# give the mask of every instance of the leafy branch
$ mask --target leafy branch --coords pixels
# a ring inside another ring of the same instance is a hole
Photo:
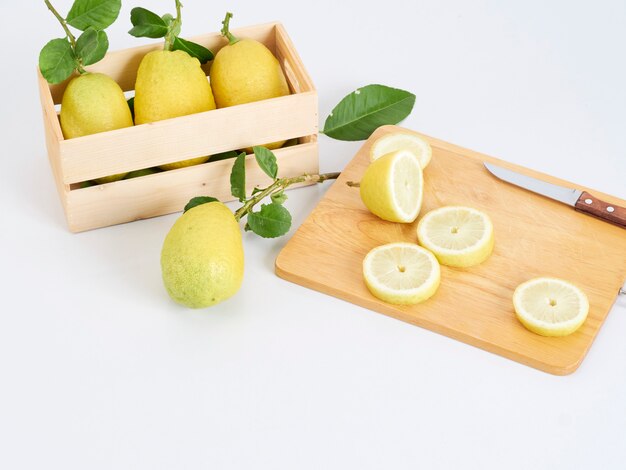
[[[245,153],[228,152],[211,158],[212,162],[227,158],[235,158],[230,176],[231,192],[243,205],[233,213],[237,222],[247,216],[245,228],[265,238],[274,238],[286,234],[291,226],[291,215],[284,206],[287,196],[283,190],[294,184],[306,182],[319,183],[339,177],[339,172],[283,178],[278,177],[278,167],[275,155],[267,148],[257,145],[253,150],[258,166],[274,181],[266,188],[254,188],[249,196],[246,192]],[[381,85],[368,85],[349,94],[335,107],[326,121],[324,133],[329,137],[341,140],[355,140],[366,139],[381,125],[398,123],[410,113],[415,101],[415,95],[403,90],[388,87]],[[203,196],[192,198],[185,207],[186,211],[198,205],[218,200],[214,197]],[[228,12],[223,22],[222,34],[230,40],[237,40],[229,32],[229,21],[233,14]],[[253,208],[269,197],[272,202],[264,204],[257,212]],[[359,187],[359,182],[347,182],[348,186]]]
[[[199,44],[183,39],[179,37],[182,25],[182,5],[180,0],[175,0],[176,15],[175,17],[169,13],[162,16],[144,8],[136,7],[131,10],[131,22],[134,26],[128,33],[135,37],[164,38],[164,50],[172,51],[181,50],[198,59],[203,64],[213,59],[214,55],[210,50]]]
[[[291,213],[283,206],[288,196],[284,193],[285,189],[294,184],[306,182],[319,183],[329,180],[335,179],[339,176],[339,172],[312,175],[304,174],[299,176],[279,178],[277,174],[278,168],[276,157],[269,149],[257,145],[253,150],[258,166],[274,181],[265,188],[254,188],[250,196],[246,196],[245,181],[245,152],[240,153],[236,158],[231,173],[231,193],[244,204],[234,212],[235,220],[240,220],[247,216],[246,231],[251,231],[265,238],[273,238],[281,236],[287,233],[291,226]],[[186,211],[198,205],[218,200],[212,197],[203,196],[192,199],[185,207]],[[267,198],[268,196],[272,202],[266,204],[262,204],[260,210],[254,211],[255,206]]]
[[[43,76],[49,83],[56,84],[65,80],[76,71],[81,74],[87,73],[84,67],[95,63],[102,59],[108,50],[109,45],[108,38],[104,30],[117,19],[121,6],[121,0],[75,0],[66,18],[62,17],[49,0],[43,0],[46,6],[59,22],[65,33],[65,37],[51,40],[42,49],[39,56],[39,67]],[[77,39],[70,29],[69,25],[83,32]]]
[[[66,21],[58,12],[52,5],[49,0],[44,0],[44,2],[48,8],[60,23],[66,34],[66,36],[70,42],[71,46],[75,48],[76,46],[76,41],[74,36],[68,26]]]

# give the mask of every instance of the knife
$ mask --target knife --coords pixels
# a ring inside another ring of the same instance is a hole
[[[485,168],[496,177],[509,183],[571,206],[577,210],[584,213],[614,224],[622,228],[626,228],[626,209],[615,204],[610,204],[599,199],[587,192],[573,188],[565,187],[543,181],[490,163],[484,162]]]

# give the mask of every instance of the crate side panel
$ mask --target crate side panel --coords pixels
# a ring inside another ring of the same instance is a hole
[[[157,216],[180,211],[191,198],[200,195],[211,195],[223,201],[231,200],[229,177],[233,160],[224,160],[211,163],[93,187],[71,191],[68,197],[68,222],[71,231],[78,232]],[[275,150],[278,161],[280,176],[295,176],[305,173],[313,174],[319,172],[318,146],[316,142]],[[247,183],[249,192],[255,185],[267,185],[270,181],[257,165],[252,154],[246,160]]]
[[[66,213],[67,195],[70,189],[69,185],[65,185],[61,174],[60,155],[60,142],[62,138],[60,126],[49,91],[48,84],[40,73],[38,73],[38,79],[44,129],[44,134],[48,158],[55,182],[55,185],[61,201],[63,208]]]
[[[303,93],[231,107],[83,137],[61,142],[61,161],[65,185],[109,175],[171,163],[185,159],[223,152],[318,133],[317,98],[316,93]]]
[[[276,55],[286,74],[291,79],[292,89],[295,92],[303,92],[316,91],[311,78],[306,70],[305,66],[287,32],[283,25],[279,23],[276,26]]]

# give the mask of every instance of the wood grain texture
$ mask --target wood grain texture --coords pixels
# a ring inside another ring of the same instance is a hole
[[[565,375],[577,370],[597,334],[626,278],[626,238],[623,229],[580,213],[567,206],[500,181],[483,168],[484,160],[556,184],[581,187],[426,136],[433,149],[433,159],[424,172],[425,190],[421,214],[444,205],[468,205],[487,212],[494,223],[496,242],[493,256],[481,265],[465,269],[442,266],[441,287],[432,298],[420,305],[404,307],[384,303],[371,295],[362,280],[362,259],[371,249],[382,244],[400,241],[416,242],[416,224],[398,224],[386,222],[369,213],[360,199],[359,191],[346,185],[346,181],[359,181],[369,163],[368,154],[372,139],[401,128],[386,126],[377,130],[361,149],[278,256],[275,271],[282,278],[428,329],[552,374]],[[582,288],[589,297],[591,307],[587,321],[576,333],[564,338],[546,338],[527,331],[516,319],[512,305],[512,296],[516,285],[537,276],[549,276],[566,279]],[[594,191],[592,193],[613,204],[624,205],[625,201]]]
[[[42,108],[44,127],[45,139],[49,162],[54,176],[56,188],[62,203],[64,211],[67,212],[67,195],[70,190],[70,185],[63,183],[60,158],[60,143],[63,139],[60,123],[57,116],[52,98],[49,91],[49,85],[38,70],[38,80],[40,100]]]
[[[623,228],[626,228],[626,208],[621,206],[603,201],[584,190],[575,205],[576,209],[580,211],[606,221],[617,225]]]
[[[70,231],[77,232],[138,220],[180,211],[192,197],[205,195],[215,197],[223,201],[231,200],[229,175],[232,167],[232,160],[224,160],[193,166],[173,171],[158,173],[142,177],[70,191],[67,195],[67,218]],[[274,150],[279,162],[279,176],[295,176],[305,173],[315,174],[319,172],[318,145],[316,139],[310,139],[306,144]],[[255,185],[267,186],[271,181],[256,163],[254,155],[247,155],[246,160],[246,179],[248,194]]]
[[[94,179],[103,176],[151,167],[196,157],[249,147],[265,143],[316,134],[318,130],[317,109],[317,96],[315,92],[302,93],[199,113],[67,140],[61,141],[61,159],[63,182],[67,184]]]

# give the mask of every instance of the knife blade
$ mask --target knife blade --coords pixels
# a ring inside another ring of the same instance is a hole
[[[608,203],[597,198],[586,191],[574,188],[565,187],[551,183],[526,175],[484,161],[485,168],[492,174],[498,178],[509,183],[549,198],[571,206],[577,210],[584,213],[614,224],[622,228],[626,228],[626,209],[615,204]]]

